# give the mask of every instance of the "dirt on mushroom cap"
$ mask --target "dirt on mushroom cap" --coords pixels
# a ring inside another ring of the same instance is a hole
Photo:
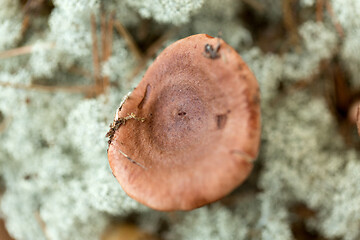
[[[119,118],[124,118],[130,114],[139,118],[144,118],[143,122],[132,120],[127,121],[114,132],[108,152],[109,163],[115,176],[128,195],[151,208],[168,211],[173,210],[190,210],[217,200],[223,197],[244,181],[250,173],[259,148],[260,132],[260,110],[259,89],[255,77],[236,51],[220,39],[203,34],[197,34],[175,42],[163,51],[149,68],[142,80],[123,105],[119,114]],[[122,153],[145,167],[143,168],[130,161]],[[206,55],[211,51],[217,50],[210,57]]]

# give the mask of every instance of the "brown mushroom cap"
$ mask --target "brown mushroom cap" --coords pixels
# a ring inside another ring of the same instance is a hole
[[[108,151],[108,157],[113,173],[127,194],[142,203],[154,209],[167,211],[174,210],[190,210],[220,199],[230,192],[247,178],[253,166],[252,161],[257,157],[260,135],[260,113],[258,84],[253,74],[235,50],[223,41],[204,34],[197,34],[175,42],[163,51],[149,68],[142,80],[123,105],[118,117],[125,117],[132,113],[137,117],[145,118],[144,122],[129,119],[114,132]],[[204,53],[205,44],[209,44],[215,49],[218,43],[221,43],[217,58],[206,57]],[[135,164],[120,153],[122,152],[145,168]]]

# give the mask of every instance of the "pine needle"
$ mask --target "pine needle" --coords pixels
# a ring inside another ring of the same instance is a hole
[[[8,50],[1,52],[0,53],[0,59],[10,58],[13,57],[23,55],[30,54],[34,51],[34,47],[35,45],[27,45],[29,46],[25,46]],[[51,49],[55,47],[55,43],[44,43],[40,44],[36,44],[36,49],[37,48],[40,47],[44,49],[45,50]]]

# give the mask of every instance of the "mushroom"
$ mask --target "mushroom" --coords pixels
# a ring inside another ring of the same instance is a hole
[[[142,80],[120,108],[108,134],[109,140],[108,158],[113,173],[127,194],[138,201],[154,209],[165,211],[178,210],[190,210],[215,201],[225,196],[244,181],[252,170],[253,163],[258,153],[260,134],[260,110],[259,90],[257,82],[253,74],[237,52],[221,39],[204,34],[198,34],[179,40],[165,49],[148,69]]]

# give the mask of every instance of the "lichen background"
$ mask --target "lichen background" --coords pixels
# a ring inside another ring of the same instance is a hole
[[[147,232],[149,239],[179,240],[238,239],[340,239],[353,240],[360,239],[360,176],[359,137],[349,114],[352,105],[360,96],[360,0],[152,0],[0,0],[0,217],[4,219],[9,233],[17,240],[88,240],[103,239],[110,226],[133,226],[136,232]],[[260,85],[261,95],[262,127],[261,149],[250,178],[227,197],[217,202],[189,212],[164,213],[152,210],[138,203],[127,196],[111,173],[107,159],[107,140],[105,135],[123,96],[137,84],[152,61],[166,46],[179,39],[202,32],[217,37],[220,31],[224,40],[236,49],[253,71]]]

